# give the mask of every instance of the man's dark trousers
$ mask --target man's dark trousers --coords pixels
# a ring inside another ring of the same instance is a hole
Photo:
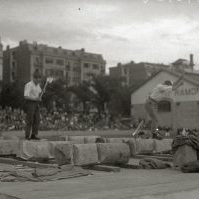
[[[38,131],[40,120],[39,106],[39,102],[28,100],[26,102],[26,120],[25,137],[28,138],[33,138],[38,135]]]

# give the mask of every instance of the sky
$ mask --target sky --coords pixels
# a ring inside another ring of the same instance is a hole
[[[5,49],[6,45],[13,47],[18,45],[19,41],[25,39],[30,42],[34,41],[56,47],[61,46],[64,48],[73,50],[84,48],[88,52],[90,52],[102,54],[107,63],[107,68],[114,66],[119,62],[123,63],[127,63],[131,61],[138,62],[148,62],[169,64],[180,58],[189,59],[189,54],[193,52],[195,64],[199,66],[199,0],[0,0],[0,36]]]

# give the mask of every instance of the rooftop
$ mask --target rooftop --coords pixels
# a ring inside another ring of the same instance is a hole
[[[16,49],[21,46],[27,46],[30,51],[35,52],[43,53],[47,55],[52,55],[63,56],[68,58],[75,59],[83,58],[84,60],[93,61],[104,63],[105,63],[105,59],[104,61],[102,54],[98,54],[87,52],[82,48],[83,49],[73,50],[65,49],[60,46],[59,47],[49,46],[45,44],[38,44],[37,42],[29,43],[29,42],[25,40],[19,42],[19,46],[15,47],[9,50],[13,50]],[[6,48],[9,49],[9,48],[10,47]]]

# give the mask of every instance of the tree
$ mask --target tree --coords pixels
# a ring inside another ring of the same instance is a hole
[[[94,77],[91,84],[94,89],[97,92],[94,96],[93,102],[96,106],[98,108],[99,112],[105,111],[104,109],[106,103],[110,113],[114,114],[118,114],[118,112],[122,113],[122,115],[125,111],[125,115],[126,114],[130,112],[126,110],[129,108],[130,110],[129,100],[130,102],[130,92],[128,88],[123,86],[122,85],[123,79],[121,78],[116,78],[108,76],[96,76],[98,77]]]
[[[50,109],[52,106],[53,101],[55,102],[57,106],[61,108],[65,107],[68,108],[70,98],[68,90],[66,86],[66,82],[63,80],[59,79],[55,81],[54,81],[50,84],[47,86],[46,91],[43,96],[43,100],[42,101],[43,105]]]
[[[123,86],[124,87],[120,87],[113,93],[112,93],[110,101],[108,105],[110,114],[115,115],[129,116],[130,115],[131,99],[131,93],[129,87]]]
[[[4,85],[1,93],[1,105],[4,106],[10,106],[14,108],[23,108],[24,106],[24,99],[23,95],[24,87],[24,83],[17,81],[15,82]]]
[[[90,102],[97,108],[99,113],[102,112],[106,111],[104,107],[108,108],[109,113],[114,114],[116,114],[129,115],[130,111],[130,89],[127,87],[122,86],[123,79],[121,78],[116,78],[108,76],[94,76],[91,81],[86,84],[85,84],[87,91],[89,87],[90,92],[92,92],[85,95],[90,97]]]
[[[87,103],[92,101],[91,99],[93,98],[93,94],[89,88],[89,83],[87,82],[82,82],[81,84],[73,86],[70,87],[69,90],[71,92],[77,97],[82,104],[83,106],[83,112],[87,112],[88,111],[88,107],[86,105]]]

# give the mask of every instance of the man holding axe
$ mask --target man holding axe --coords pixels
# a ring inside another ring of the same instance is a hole
[[[167,80],[162,83],[157,85],[150,93],[148,96],[147,100],[146,98],[145,109],[146,111],[152,121],[152,123],[151,130],[153,134],[157,129],[158,123],[158,119],[153,108],[157,106],[159,102],[165,98],[171,98],[172,100],[172,92],[179,88],[179,87],[183,85],[184,79],[184,72],[174,84],[171,80]]]
[[[25,85],[24,93],[24,97],[26,101],[26,120],[25,135],[25,139],[30,140],[30,139],[39,140],[38,136],[38,132],[40,120],[39,103],[41,102],[42,98],[43,95],[47,86],[47,84],[52,82],[52,78],[47,78],[47,80],[45,84],[43,91],[40,86],[41,76],[41,74],[37,71],[35,71],[33,75],[33,79]]]
[[[182,75],[178,78],[176,82],[173,83],[171,80],[167,80],[159,84],[155,87],[153,89],[149,94],[146,100],[145,104],[145,108],[146,112],[150,118],[152,123],[151,126],[151,132],[152,134],[157,133],[158,119],[155,113],[155,107],[157,107],[158,103],[165,98],[172,98],[172,92],[179,88],[179,87],[183,85],[184,79],[184,69],[182,72]],[[143,119],[139,124],[135,130],[132,134],[132,136],[136,136],[138,134],[144,123]]]

